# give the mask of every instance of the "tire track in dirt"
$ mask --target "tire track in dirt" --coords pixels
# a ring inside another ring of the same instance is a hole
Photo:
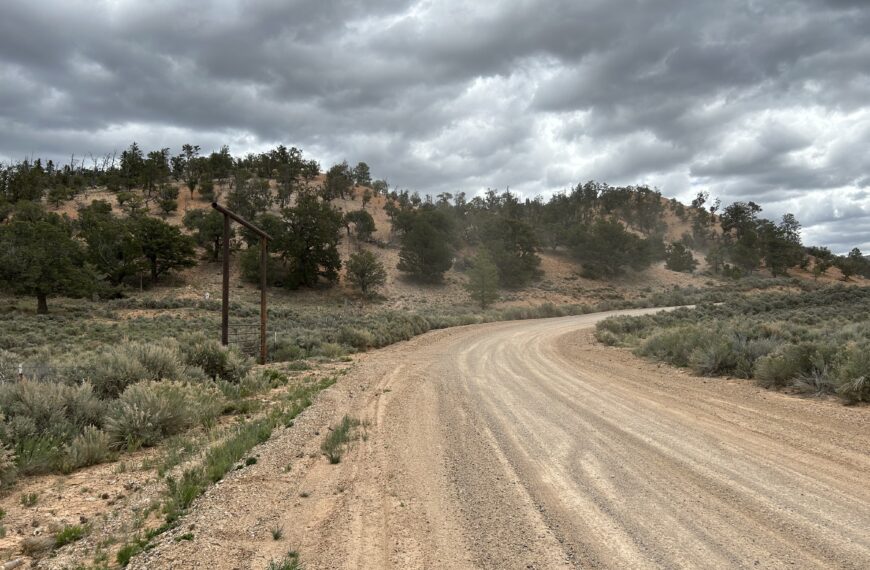
[[[302,462],[304,484],[286,482],[289,488],[311,488],[319,499],[290,505],[294,527],[287,535],[310,568],[362,569],[379,568],[867,568],[870,557],[870,409],[764,391],[747,381],[698,378],[592,343],[590,328],[607,314],[490,324],[439,331],[360,357],[350,376],[328,391],[329,410],[311,407],[321,425],[348,412],[368,422],[367,434],[337,467],[312,458]],[[232,554],[212,567],[250,567]],[[244,497],[221,497],[219,491],[207,501],[245,501]],[[320,440],[304,443],[310,451]]]

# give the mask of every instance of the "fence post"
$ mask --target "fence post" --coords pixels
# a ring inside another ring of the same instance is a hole
[[[259,241],[260,243],[260,287],[261,291],[260,304],[260,364],[266,364],[267,354],[267,340],[266,336],[267,316],[267,303],[266,298],[267,276],[268,254],[268,240],[261,236]]]
[[[223,221],[223,239],[222,248],[223,252],[222,299],[221,330],[221,341],[224,346],[228,346],[229,342],[229,333],[228,329],[229,319],[229,279],[230,265],[229,261],[230,253],[230,217],[224,214]]]

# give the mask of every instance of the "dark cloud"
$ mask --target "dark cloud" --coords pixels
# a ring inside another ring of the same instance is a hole
[[[0,23],[0,161],[32,154],[54,157],[118,151],[134,139],[147,149],[192,142],[210,150],[227,142],[238,154],[280,143],[299,145],[322,162],[366,160],[378,174],[401,186],[432,193],[509,187],[527,195],[546,194],[589,179],[657,185],[666,195],[688,198],[702,189],[729,201],[755,199],[771,217],[793,210],[804,222],[807,242],[870,249],[869,195],[870,163],[870,9],[865,0],[785,0],[778,2],[695,0],[575,0],[474,2],[269,0],[156,1],[7,0]]]

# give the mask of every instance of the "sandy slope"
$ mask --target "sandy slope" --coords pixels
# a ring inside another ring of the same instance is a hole
[[[867,568],[870,558],[870,407],[846,408],[834,402],[802,399],[760,390],[747,382],[695,378],[592,343],[589,328],[601,315],[503,323],[439,331],[362,357],[352,372],[291,429],[280,433],[261,450],[262,461],[208,493],[178,533],[194,528],[195,540],[175,543],[171,533],[135,567],[263,568],[267,560],[292,547],[300,550],[308,568],[733,568],[738,567]],[[348,411],[371,423],[342,464],[333,467],[315,453],[327,425]],[[286,538],[273,542],[267,528],[276,524],[284,526]],[[288,475],[280,469],[290,459],[295,463]]]

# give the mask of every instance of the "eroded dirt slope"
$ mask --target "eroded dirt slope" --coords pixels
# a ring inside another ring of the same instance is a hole
[[[292,547],[299,550],[308,568],[781,568],[867,568],[870,556],[870,409],[762,391],[745,381],[695,378],[592,343],[589,329],[603,314],[555,319],[502,323],[439,331],[361,357],[351,372],[291,428],[265,445],[258,464],[207,493],[177,533],[194,529],[195,540],[175,542],[171,532],[157,548],[136,561],[135,567],[259,568]],[[341,464],[329,465],[317,452],[323,433],[346,412],[369,423]],[[281,540],[273,541],[268,530],[278,524],[285,530]]]

